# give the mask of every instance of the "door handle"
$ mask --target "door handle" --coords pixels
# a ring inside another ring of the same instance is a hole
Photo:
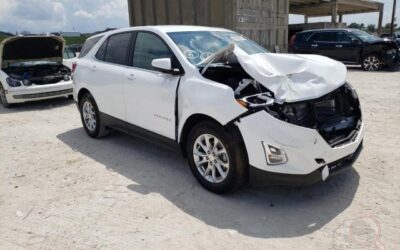
[[[318,47],[318,44],[313,44],[310,46],[314,47]]]
[[[129,73],[128,75],[127,73],[127,78],[130,80],[135,80],[136,79],[135,74],[131,73]]]
[[[342,45],[336,45],[336,48],[342,48],[344,46]]]
[[[93,72],[97,70],[97,68],[94,64],[91,69]]]

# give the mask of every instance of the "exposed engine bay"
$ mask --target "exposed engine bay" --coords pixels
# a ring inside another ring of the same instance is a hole
[[[331,147],[336,147],[350,142],[356,138],[361,125],[361,111],[358,97],[354,89],[348,84],[344,84],[328,94],[317,99],[297,102],[286,102],[280,103],[275,100],[274,93],[248,75],[239,63],[229,60],[231,62],[211,64],[201,69],[203,76],[208,79],[230,86],[234,91],[236,100],[239,104],[248,109],[252,113],[263,111],[267,112],[276,118],[295,125],[309,128],[316,129]]]
[[[22,63],[17,65],[13,65],[2,70],[7,73],[9,77],[16,81],[20,81],[24,86],[38,85],[53,84],[57,83],[61,81],[67,81],[71,80],[71,70],[67,67],[60,63],[49,62],[49,63],[32,64]]]

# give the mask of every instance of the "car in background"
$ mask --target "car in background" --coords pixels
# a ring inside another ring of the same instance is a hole
[[[64,49],[63,56],[63,64],[68,67],[68,68],[72,70],[73,68],[74,63],[76,63],[77,57],[76,55],[70,47],[66,46]]]
[[[146,26],[122,29],[91,37],[86,41],[74,72],[74,98],[80,112],[83,128],[90,137],[97,138],[106,135],[111,128],[132,134],[150,140],[181,148],[183,155],[187,157],[191,171],[200,184],[212,192],[220,193],[229,192],[239,187],[249,179],[253,186],[283,184],[296,185],[309,184],[322,181],[350,167],[362,148],[364,128],[360,105],[357,93],[347,81],[347,70],[344,64],[323,56],[279,54],[271,53],[256,43],[233,31],[219,28],[188,26]]]
[[[82,49],[82,45],[80,44],[72,44],[67,46],[76,54],[79,54],[80,53]]]
[[[292,53],[305,54],[317,54],[329,57],[347,64],[361,64],[363,70],[370,71],[375,71],[379,70],[384,66],[393,66],[399,63],[400,52],[395,42],[393,41],[387,41],[363,31],[355,29],[320,29],[318,30],[309,30],[297,33],[291,40],[290,45],[290,50]]]
[[[63,64],[64,39],[56,36],[17,36],[7,38],[0,43],[0,99],[3,106],[7,108],[16,103],[41,100],[66,96],[71,96],[73,92],[73,85],[71,77],[71,70]]]

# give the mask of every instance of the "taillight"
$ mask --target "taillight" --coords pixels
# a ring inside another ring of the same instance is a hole
[[[292,46],[293,47],[295,43],[296,37],[296,35],[293,35],[290,40],[290,46]]]
[[[77,64],[78,63],[74,62],[72,64],[72,72],[73,74],[77,66]]]

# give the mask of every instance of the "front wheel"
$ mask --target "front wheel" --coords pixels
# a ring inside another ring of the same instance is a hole
[[[81,98],[80,103],[80,109],[81,119],[83,126],[85,130],[88,135],[94,138],[99,138],[106,135],[108,131],[107,131],[106,127],[102,124],[102,122],[100,118],[100,113],[96,103],[94,99],[91,94],[87,93]]]
[[[382,63],[380,58],[376,55],[369,55],[365,57],[364,57],[362,61],[362,69],[366,71],[377,71],[381,69],[382,67]]]
[[[193,128],[188,138],[187,145],[188,159],[191,170],[198,182],[204,187],[210,191],[217,193],[225,193],[233,191],[240,187],[245,181],[247,165],[247,158],[243,147],[237,138],[233,138],[231,134],[226,131],[224,127],[212,122],[202,122]]]

